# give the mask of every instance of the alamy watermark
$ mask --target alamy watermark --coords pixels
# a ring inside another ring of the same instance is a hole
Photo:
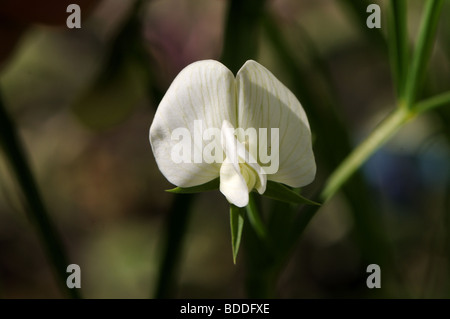
[[[171,137],[172,141],[176,141],[171,150],[171,158],[173,162],[177,164],[184,163],[223,163],[225,160],[238,163],[247,163],[256,164],[262,169],[261,173],[268,174],[273,174],[277,172],[279,168],[279,128],[249,128],[245,129],[241,128],[235,128],[230,125],[223,125],[222,128],[210,127],[204,128],[203,120],[194,120],[193,132],[185,127],[176,128],[172,132]]]

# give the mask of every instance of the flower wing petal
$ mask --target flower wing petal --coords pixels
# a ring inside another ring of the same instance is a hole
[[[246,182],[244,178],[238,169],[237,171],[235,166],[230,159],[226,158],[220,169],[220,190],[222,194],[226,197],[229,202],[239,207],[243,207],[247,205],[249,201],[249,193]]]
[[[226,119],[232,123],[236,123],[235,90],[235,80],[232,72],[219,62],[211,60],[206,60],[193,63],[182,70],[174,80],[159,105],[149,132],[150,143],[158,166],[165,177],[172,183],[181,187],[191,187],[205,183],[219,176],[220,163],[207,163],[203,158],[203,150],[207,144],[217,143],[217,150],[221,149],[220,140],[207,141],[202,138],[204,129],[213,128],[220,131],[223,120]],[[184,134],[190,134],[190,142],[187,138]],[[178,157],[175,162],[173,156]]]
[[[311,141],[311,134],[309,124],[304,110],[300,103],[290,90],[285,86],[266,68],[254,61],[248,60],[239,71],[236,78],[237,84],[238,106],[238,126],[244,128],[267,128],[269,135],[272,128],[278,128],[279,138],[278,157],[279,161],[278,170],[271,173],[268,168],[269,164],[260,163],[263,168],[267,168],[269,180],[280,182],[293,187],[300,187],[311,183],[315,177],[316,167]],[[276,143],[271,143],[270,136],[267,143],[272,152],[271,156],[273,161],[277,151]],[[258,139],[258,155],[261,154],[260,146],[264,144]],[[262,159],[258,156],[258,160]]]

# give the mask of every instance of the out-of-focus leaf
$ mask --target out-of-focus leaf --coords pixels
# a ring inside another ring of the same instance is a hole
[[[229,5],[225,30],[224,48],[221,61],[233,72],[237,72],[248,59],[257,59],[259,27],[259,22],[265,3],[263,0],[230,0]]]
[[[4,104],[2,95],[0,90],[0,151],[4,152],[9,165],[19,184],[26,200],[27,210],[28,216],[35,226],[50,263],[53,267],[53,271],[62,291],[72,298],[80,298],[80,293],[75,289],[70,289],[66,284],[66,269],[69,264],[69,260],[67,256],[60,236],[48,212],[27,159],[23,144],[18,133],[17,128],[7,112]]]

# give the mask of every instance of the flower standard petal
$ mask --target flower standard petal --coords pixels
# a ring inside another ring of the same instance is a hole
[[[316,166],[311,141],[311,134],[309,124],[304,110],[300,103],[290,90],[285,86],[266,68],[254,61],[248,60],[239,71],[236,77],[237,85],[238,113],[238,126],[245,128],[267,128],[269,135],[273,129],[278,129],[278,146],[269,139],[266,144],[271,151],[271,160],[278,160],[278,170],[268,173],[267,179],[285,184],[294,187],[299,187],[309,184],[315,178]],[[261,161],[261,154],[268,150],[261,150],[261,142],[259,137],[258,154],[258,160],[263,168],[268,168]]]
[[[233,74],[227,68],[217,61],[206,60],[193,63],[182,70],[174,80],[159,105],[149,132],[150,143],[158,166],[165,177],[172,183],[181,187],[191,187],[205,183],[219,176],[220,163],[206,163],[203,158],[203,150],[208,142],[203,139],[203,131],[209,128],[220,128],[224,119],[236,123],[235,90],[235,80]]]

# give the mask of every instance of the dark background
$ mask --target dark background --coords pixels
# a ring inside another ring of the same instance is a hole
[[[146,0],[139,10],[133,10],[135,1],[105,0],[91,7],[82,1],[82,28],[70,30],[65,27],[66,6],[56,6],[50,1],[41,12],[30,5],[24,8],[12,1],[0,2],[0,82],[5,103],[23,138],[32,168],[48,209],[62,236],[71,261],[81,266],[83,296],[87,298],[149,298],[156,285],[166,219],[173,196],[163,191],[172,187],[158,170],[148,140],[148,131],[160,99],[176,74],[189,63],[203,59],[221,59],[229,2],[224,0]],[[339,194],[321,208],[301,239],[278,281],[275,297],[288,298],[382,297],[395,298],[448,298],[450,294],[450,147],[450,111],[448,106],[420,117],[406,126],[368,161],[357,178],[360,184],[349,194]],[[259,25],[256,33],[241,25],[237,32],[247,32],[257,44],[256,60],[268,68],[299,97],[310,120],[318,169],[316,181],[305,189],[308,194],[314,193],[334,168],[396,105],[386,44],[386,1],[370,1],[382,7],[382,29],[367,29],[365,6],[355,7],[355,1],[333,0],[273,0],[251,13],[258,17]],[[246,296],[244,286],[245,251],[239,256],[237,265],[233,265],[230,240],[228,205],[220,192],[197,195],[189,219],[174,297],[197,298],[237,298]],[[33,227],[24,212],[23,195],[2,155],[0,159],[0,298],[62,298]],[[448,89],[450,78],[450,4],[447,0],[444,6],[425,85],[419,96],[426,97]],[[425,1],[410,0],[408,14],[411,43],[415,39]],[[382,264],[382,289],[371,290],[366,287],[366,266],[371,263]],[[234,50],[248,50],[239,43]],[[342,136],[348,137],[347,146],[343,141]]]

